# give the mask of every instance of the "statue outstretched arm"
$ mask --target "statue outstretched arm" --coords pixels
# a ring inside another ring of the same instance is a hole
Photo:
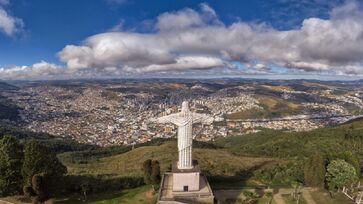
[[[195,123],[210,124],[214,121],[214,117],[210,116],[206,114],[193,113],[193,122]]]
[[[157,118],[155,121],[155,122],[160,123],[172,123],[178,126],[183,126],[187,123],[188,123],[189,120],[184,117],[181,117],[179,113],[175,113],[177,114],[173,114]]]
[[[155,122],[160,123],[174,123],[173,121],[175,117],[177,117],[178,114],[172,114],[170,115],[169,115],[161,117],[155,119]]]

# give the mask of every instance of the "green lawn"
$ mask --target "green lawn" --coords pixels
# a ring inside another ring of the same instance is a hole
[[[282,195],[283,198],[286,203],[287,204],[296,204],[297,202],[297,201],[293,199],[293,197],[289,194],[285,195]],[[307,204],[307,203],[303,197],[301,196],[299,200],[299,203],[297,204]]]
[[[85,202],[83,201],[83,197],[79,195],[76,195],[67,199],[68,200],[62,199],[56,199],[54,203],[61,204],[75,204],[79,203],[96,204],[136,204],[134,203],[143,204],[151,204],[156,203],[156,195],[154,195],[151,186],[142,186],[142,187],[131,189],[127,189],[117,192],[112,192],[100,194],[94,194],[89,196]]]
[[[261,199],[260,197],[257,201],[257,204],[266,204],[271,200],[271,203],[272,204],[276,204],[276,203],[273,199],[272,201],[271,198],[263,197]]]
[[[330,194],[325,190],[313,190],[309,192],[317,204],[354,204],[354,202],[350,200],[344,195],[340,193],[336,193],[334,196],[334,198],[331,198]]]
[[[251,189],[237,190],[217,190],[213,193],[215,193],[216,200],[217,198],[221,203],[234,204],[238,204],[242,203],[245,198],[244,193],[246,191],[254,192],[256,196],[257,195],[261,193],[262,193],[262,195],[260,195],[255,198],[256,202],[256,204],[267,204],[271,199],[271,204],[275,204],[275,203],[272,198],[270,198],[264,195],[263,196],[263,192],[258,192],[258,190],[249,188]]]

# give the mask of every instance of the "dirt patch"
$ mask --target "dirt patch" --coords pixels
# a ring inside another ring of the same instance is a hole
[[[152,199],[154,197],[155,191],[151,189],[152,190],[147,191],[144,193],[144,197],[148,199]]]

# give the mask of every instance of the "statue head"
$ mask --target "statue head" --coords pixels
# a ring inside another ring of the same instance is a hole
[[[182,106],[182,110],[180,111],[184,112],[188,112],[189,110],[189,106],[187,101],[183,101]]]

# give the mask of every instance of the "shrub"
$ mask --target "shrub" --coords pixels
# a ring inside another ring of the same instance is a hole
[[[327,169],[326,178],[329,190],[331,191],[335,191],[344,187],[345,186],[349,185],[358,180],[358,179],[355,168],[350,164],[344,161],[345,160],[337,159],[339,160],[334,160],[328,165]]]

